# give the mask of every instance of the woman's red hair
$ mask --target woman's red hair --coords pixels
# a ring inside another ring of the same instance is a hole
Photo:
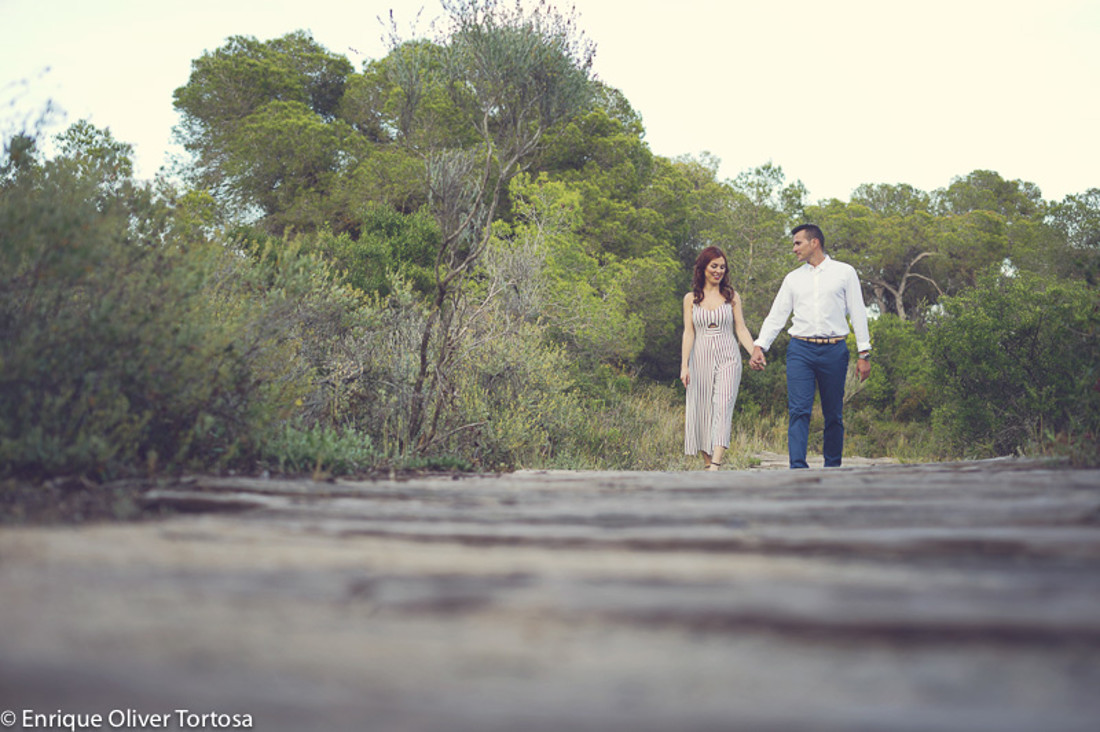
[[[719,290],[727,302],[732,302],[734,295],[734,291],[729,281],[729,260],[718,246],[708,246],[701,251],[696,260],[693,273],[693,283],[694,303],[702,302],[705,282],[705,271],[711,261],[722,257],[726,262],[727,268],[719,284]]]

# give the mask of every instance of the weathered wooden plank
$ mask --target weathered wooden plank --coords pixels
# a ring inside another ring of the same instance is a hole
[[[882,465],[833,470],[702,473],[526,473],[466,478],[323,483],[204,477],[158,488],[147,500],[201,512],[156,523],[0,531],[0,709],[84,712],[132,708],[146,713],[177,709],[253,713],[257,729],[490,730],[1093,730],[1100,711],[1100,471],[1059,470],[1040,463],[1007,460],[943,465]]]

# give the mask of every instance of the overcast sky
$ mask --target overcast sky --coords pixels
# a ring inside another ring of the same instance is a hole
[[[708,151],[722,160],[722,178],[770,161],[807,186],[811,199],[845,198],[861,183],[907,183],[928,191],[948,185],[952,178],[980,168],[1036,183],[1050,201],[1100,186],[1100,4],[1097,0],[907,0],[575,0],[580,26],[597,46],[595,69],[600,80],[622,90],[643,117],[651,150],[666,157]],[[392,10],[407,30],[422,7],[421,28],[441,12],[437,0],[0,0],[5,38],[0,50],[0,131],[9,136],[51,99],[66,112],[64,125],[85,118],[135,147],[138,174],[148,178],[164,163],[177,116],[171,104],[173,90],[187,82],[191,61],[237,34],[266,40],[303,28],[330,51],[347,56],[356,66],[385,54],[380,17]]]

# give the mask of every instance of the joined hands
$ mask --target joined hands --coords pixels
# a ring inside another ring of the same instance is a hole
[[[749,363],[751,369],[759,371],[763,370],[767,364],[763,349],[757,345],[753,350]]]

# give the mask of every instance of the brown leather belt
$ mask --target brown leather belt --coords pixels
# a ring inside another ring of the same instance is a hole
[[[816,344],[834,344],[845,341],[846,337],[841,336],[835,337],[812,337],[792,336],[792,338]]]

